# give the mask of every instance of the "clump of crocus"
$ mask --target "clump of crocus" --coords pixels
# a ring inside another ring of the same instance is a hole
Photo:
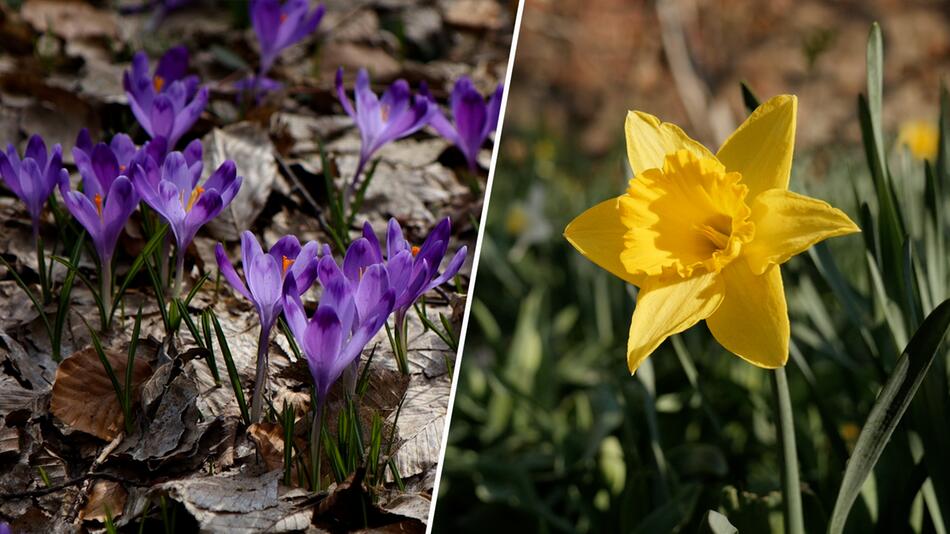
[[[222,274],[235,290],[253,303],[257,310],[261,324],[256,379],[252,399],[251,422],[259,422],[263,408],[263,401],[265,393],[268,347],[270,332],[282,309],[282,288],[286,276],[293,276],[300,291],[307,291],[317,277],[318,259],[321,253],[321,246],[315,241],[310,241],[302,247],[296,237],[291,235],[280,238],[266,254],[252,232],[244,231],[241,236],[242,263],[244,274],[243,282],[226,255],[223,245],[218,243],[215,249],[217,262]],[[329,255],[329,247],[324,247],[322,254]]]
[[[71,191],[67,176],[64,172],[59,187],[65,206],[77,221],[85,228],[92,240],[100,260],[101,298],[106,318],[111,315],[112,281],[112,259],[119,236],[127,220],[138,204],[138,195],[127,175],[137,152],[130,138],[122,134],[116,135],[110,145],[100,143],[91,148],[87,132],[83,129],[73,153],[82,178],[82,192]]]
[[[408,82],[401,79],[394,82],[380,98],[371,90],[369,76],[366,69],[359,69],[354,93],[355,107],[347,96],[343,83],[343,69],[339,68],[336,77],[336,88],[338,97],[345,111],[355,122],[360,131],[361,139],[361,146],[359,159],[353,179],[347,187],[344,198],[344,208],[349,208],[349,199],[356,187],[360,176],[366,164],[378,150],[388,143],[415,133],[428,124],[438,106],[432,105],[426,96],[412,94]]]
[[[34,135],[29,138],[22,161],[12,143],[8,145],[6,153],[0,152],[0,174],[7,185],[25,204],[31,218],[34,241],[38,261],[40,281],[44,300],[48,302],[51,297],[47,276],[42,242],[39,231],[42,212],[48,198],[65,171],[62,166],[62,147],[57,143],[49,153],[44,140],[38,135]]]
[[[139,123],[153,139],[161,138],[166,144],[167,150],[173,150],[178,141],[196,122],[205,108],[208,100],[208,88],[198,88],[198,77],[193,75],[187,75],[188,67],[188,52],[182,45],[168,50],[159,61],[154,73],[150,73],[148,59],[144,52],[139,52],[134,55],[131,69],[123,74],[123,83],[130,106]]]
[[[311,319],[305,315],[294,275],[288,275],[284,287],[283,309],[290,330],[306,359],[315,385],[316,403],[311,433],[311,463],[315,472],[319,463],[319,447],[325,400],[331,387],[359,356],[365,346],[384,325],[393,308],[395,296],[385,265],[377,264],[366,269],[363,275],[366,281],[361,292],[356,290],[343,275],[331,275],[326,280],[318,307]],[[336,266],[332,257],[326,255],[320,262],[320,270],[331,274]],[[315,485],[319,485],[318,477],[314,474]]]
[[[386,259],[384,260],[380,244],[369,223],[364,224],[363,234],[368,246],[360,258],[354,258],[349,269],[344,263],[344,271],[351,280],[367,265],[385,262],[393,287],[397,289],[394,310],[394,337],[397,362],[401,371],[408,374],[408,338],[406,315],[420,297],[451,279],[458,273],[467,255],[467,247],[463,246],[457,251],[441,274],[439,268],[448,249],[451,232],[451,220],[445,217],[430,233],[421,246],[413,246],[405,239],[400,224],[394,219],[390,219],[387,230],[387,240]]]
[[[760,105],[715,154],[688,136],[679,128],[640,111],[629,111],[625,125],[629,163],[635,175],[624,194],[588,209],[569,224],[563,234],[575,248],[601,267],[640,288],[629,332],[627,362],[631,374],[668,336],[681,332],[703,319],[717,341],[730,352],[759,367],[778,368],[787,363],[790,329],[780,265],[821,240],[860,231],[847,215],[824,202],[788,191],[794,141],[797,99],[783,94]]]
[[[503,84],[499,84],[486,103],[468,76],[456,80],[450,100],[450,104],[454,124],[447,119],[437,105],[432,103],[436,111],[432,116],[430,124],[438,133],[457,146],[466,158],[469,168],[473,173],[478,167],[477,157],[481,147],[497,126],[504,89]]]
[[[252,0],[249,7],[251,22],[259,44],[260,54],[260,65],[257,74],[237,82],[236,86],[239,90],[251,93],[257,99],[265,93],[282,87],[279,82],[265,77],[282,51],[303,39],[315,31],[325,12],[324,5],[320,4],[311,12],[309,0],[289,0],[283,4],[278,0]]]
[[[174,299],[180,296],[184,265],[185,252],[199,228],[218,215],[235,198],[243,179],[237,175],[234,161],[227,160],[218,167],[205,182],[199,185],[202,168],[199,160],[190,163],[186,155],[179,152],[171,152],[165,159],[160,168],[151,157],[144,159],[144,164],[134,166],[132,177],[133,182],[142,199],[168,223],[176,244],[176,263],[175,280],[171,294]]]

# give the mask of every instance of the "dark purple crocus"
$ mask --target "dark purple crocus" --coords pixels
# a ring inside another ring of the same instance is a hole
[[[346,368],[356,361],[366,345],[384,325],[394,306],[395,293],[384,265],[377,264],[367,268],[363,275],[366,281],[357,291],[344,276],[332,276],[326,280],[318,307],[312,318],[308,319],[303,310],[294,276],[288,275],[284,291],[283,308],[288,325],[299,347],[306,357],[315,385],[318,406],[316,412],[320,412],[331,387],[340,377]],[[320,262],[322,271],[327,263],[335,263],[332,257],[326,255]]]
[[[169,150],[173,149],[182,135],[188,131],[199,118],[208,101],[208,88],[198,88],[198,77],[193,75],[187,75],[188,67],[188,52],[182,45],[171,49],[161,57],[153,75],[149,70],[148,58],[144,52],[139,52],[134,55],[131,69],[126,71],[123,76],[123,83],[129,103],[136,118],[152,139],[162,138]]]
[[[223,245],[218,243],[215,249],[217,262],[222,274],[234,289],[254,304],[258,312],[261,324],[256,378],[252,399],[251,422],[259,422],[263,407],[263,399],[265,394],[268,347],[270,332],[282,309],[282,292],[285,276],[293,276],[302,291],[306,291],[317,277],[318,261],[321,251],[320,245],[312,240],[302,247],[296,237],[291,235],[280,238],[266,254],[252,233],[246,230],[241,236],[242,262],[246,286],[226,256]],[[325,246],[321,253],[329,255],[329,247]]]
[[[13,533],[12,529],[8,523],[4,522],[0,522],[0,534],[11,534]]]
[[[450,104],[454,124],[449,122],[440,109],[434,104],[436,111],[432,117],[430,124],[438,133],[457,146],[465,156],[470,170],[475,171],[478,165],[477,160],[478,152],[491,133],[496,129],[504,90],[503,85],[499,84],[487,103],[468,77],[463,77],[456,81],[450,100]]]
[[[248,95],[253,99],[255,103],[259,103],[267,94],[282,88],[283,84],[278,81],[265,76],[255,75],[251,75],[234,83],[234,87],[238,90],[238,103],[242,102],[245,96]]]
[[[191,162],[186,154],[172,151],[165,159],[160,169],[151,157],[144,159],[144,164],[135,165],[132,174],[133,182],[142,199],[169,224],[177,246],[176,280],[172,296],[179,296],[185,251],[190,244],[199,228],[218,215],[235,198],[243,179],[237,175],[234,161],[225,160],[202,185],[198,185],[202,169],[200,160]]]
[[[130,137],[124,133],[116,134],[108,144],[101,142],[94,145],[87,129],[83,128],[78,135],[75,146],[72,150],[73,157],[83,182],[83,192],[89,195],[98,194],[102,196],[108,191],[112,183],[118,176],[131,174],[132,161],[139,155],[139,151]]]
[[[381,246],[372,228],[368,223],[364,224],[363,239],[367,245],[344,264],[344,271],[350,279],[372,264],[382,263],[386,265],[392,285],[396,290],[394,309],[394,320],[397,362],[403,372],[409,372],[406,356],[407,347],[406,314],[418,299],[427,292],[445,283],[458,273],[467,255],[467,247],[463,246],[457,251],[441,274],[439,268],[447,251],[451,232],[451,220],[445,217],[431,232],[421,246],[413,246],[405,239],[400,224],[394,219],[390,219],[387,229],[387,254],[384,260]]]
[[[430,104],[429,99],[421,95],[412,95],[408,82],[401,79],[394,82],[379,99],[371,89],[367,69],[359,69],[354,93],[355,107],[347,96],[343,83],[343,68],[337,70],[336,81],[337,95],[346,113],[356,122],[361,134],[361,143],[360,158],[354,177],[353,184],[357,180],[365,165],[376,151],[388,143],[415,133],[429,123],[431,117],[436,110],[436,106]]]
[[[43,139],[38,135],[34,135],[29,138],[22,161],[15,147],[10,143],[5,153],[0,152],[0,174],[7,185],[26,205],[32,221],[34,240],[39,238],[39,223],[43,208],[54,187],[60,182],[62,169],[62,148],[57,143],[49,154]]]
[[[283,4],[278,0],[252,0],[250,7],[250,18],[260,46],[260,76],[264,76],[270,69],[281,52],[314,32],[323,16],[325,9],[321,3],[313,11],[309,10],[310,4],[308,0],[289,0]]]

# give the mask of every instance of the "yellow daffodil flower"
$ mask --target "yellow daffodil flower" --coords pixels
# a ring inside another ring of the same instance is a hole
[[[564,231],[565,238],[582,254],[606,270],[641,289],[630,327],[626,359],[631,373],[668,337],[705,320],[714,337],[723,347],[756,366],[775,369],[787,362],[790,330],[780,265],[823,239],[861,231],[843,212],[819,200],[788,191],[795,133],[797,98],[782,94],[758,107],[715,154],[689,137],[678,127],[639,111],[628,112],[625,126],[628,157],[634,175],[624,195],[597,204],[573,220]]]
[[[915,158],[919,160],[934,160],[937,154],[939,138],[939,133],[936,127],[931,123],[927,121],[917,120],[905,121],[900,127],[898,137],[898,145],[902,145],[906,147]]]

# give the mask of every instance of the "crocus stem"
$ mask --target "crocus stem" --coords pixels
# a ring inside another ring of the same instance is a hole
[[[266,388],[268,361],[269,350],[268,352],[270,327],[262,324],[259,340],[256,374],[254,389],[252,395],[251,418],[251,423],[260,423],[263,409],[264,392]]]
[[[361,156],[352,180],[344,187],[342,210],[342,216],[344,221],[348,220],[350,206],[354,192],[358,189],[359,179],[367,160]]]
[[[42,294],[43,302],[47,303],[51,301],[51,293],[46,268],[45,256],[43,248],[43,242],[37,231],[34,236],[38,266],[38,270]]]
[[[406,315],[405,311],[397,310],[394,315],[395,354],[397,362],[397,366],[401,373],[405,375],[409,375],[408,360],[408,345],[407,336],[408,338]]]
[[[105,332],[111,316],[112,306],[112,265],[111,258],[101,258],[101,268],[100,277],[101,291],[100,296],[103,306],[103,311],[106,324],[101,325],[101,330]]]
[[[164,287],[168,287],[169,279],[169,263],[168,258],[171,248],[171,241],[172,237],[170,233],[165,235],[161,253],[160,270],[160,280]]]
[[[781,476],[783,487],[783,508],[785,532],[789,534],[804,534],[804,527],[797,455],[792,408],[787,379],[784,368],[778,368],[771,373],[771,381],[777,419],[778,442],[782,456],[782,463]]]
[[[315,493],[321,490],[321,465],[320,461],[321,445],[321,438],[324,414],[324,399],[319,397],[314,414],[314,418],[311,427],[310,447],[311,455],[311,469],[313,485],[312,489]]]
[[[178,250],[176,254],[176,261],[175,278],[172,293],[172,299],[178,299],[181,295],[183,278],[184,264],[184,251]]]

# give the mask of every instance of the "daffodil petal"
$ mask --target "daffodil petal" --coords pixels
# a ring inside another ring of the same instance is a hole
[[[793,256],[806,250],[813,245],[825,239],[861,231],[844,212],[820,200],[781,189],[772,189],[761,193],[752,203],[752,220],[755,225],[755,238],[742,249],[742,253],[746,258],[753,273],[759,275],[765,272],[770,266],[783,263]]]
[[[686,149],[692,152],[701,159],[714,156],[705,146],[687,136],[685,132],[674,124],[661,122],[658,118],[652,115],[638,111],[628,111],[625,123],[625,129],[628,159],[635,176],[646,170],[654,168],[662,168],[666,155],[674,153],[681,149]]]
[[[726,166],[727,170],[741,173],[745,184],[749,187],[748,202],[762,192],[774,188],[787,189],[791,168],[795,134],[797,109],[797,97],[790,95],[779,95],[760,105],[738,128],[724,143],[717,154],[720,161]]]
[[[787,362],[790,330],[786,302],[779,266],[772,266],[762,275],[754,275],[747,263],[741,258],[729,264],[721,273],[725,286],[725,295],[720,306],[706,321],[715,339],[726,349],[752,364],[764,368],[775,368],[783,366]]]
[[[573,220],[565,229],[564,236],[579,252],[599,266],[615,276],[635,285],[640,285],[643,278],[627,272],[621,260],[621,254],[624,249],[624,236],[628,229],[621,221],[617,197],[602,202],[585,211]]]
[[[635,310],[631,322],[628,341],[627,358],[629,370],[632,374],[646,358],[669,336],[683,331],[713,314],[723,300],[725,285],[718,273],[708,273],[685,279],[680,279],[670,282],[661,282],[656,278],[651,278],[639,293]]]

